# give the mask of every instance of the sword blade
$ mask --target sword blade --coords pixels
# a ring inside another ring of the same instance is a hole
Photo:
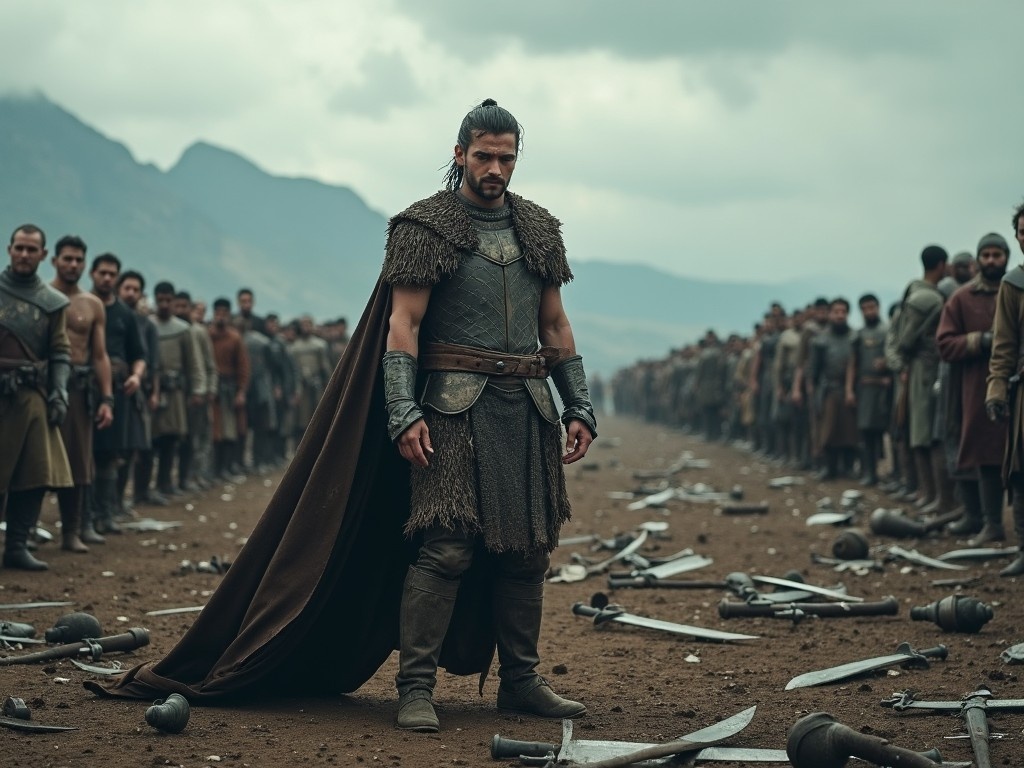
[[[714,563],[713,559],[697,554],[693,554],[641,570],[636,575],[646,576],[657,579],[666,578],[682,573],[705,567]]]
[[[678,491],[674,488],[669,488],[657,493],[646,496],[639,500],[631,503],[627,507],[630,511],[635,511],[650,507],[662,507],[668,501],[676,497]]]
[[[786,587],[796,590],[811,592],[817,595],[821,595],[845,602],[863,602],[864,598],[849,595],[845,593],[822,587],[802,583],[776,577],[755,575],[751,577],[754,582]]]
[[[70,601],[51,601],[47,602],[36,602],[22,603],[0,604],[0,610],[14,610],[40,608],[70,606],[74,603]]]
[[[785,690],[789,690],[817,685],[844,679],[865,672],[918,658],[920,656],[906,643],[902,643],[896,653],[884,656],[850,662],[830,668],[808,672],[795,677],[787,683]],[[944,658],[945,650],[944,646],[939,646],[928,654]]]
[[[1015,546],[1001,548],[972,548],[949,551],[938,555],[937,559],[944,561],[950,561],[963,559],[974,560],[981,560],[1006,556],[1014,555],[1019,552],[1019,548]]]
[[[726,641],[731,640],[759,639],[759,636],[748,635],[722,631],[676,623],[624,613],[610,619],[619,623],[701,638]]]
[[[695,763],[716,761],[744,763],[753,762],[790,763],[786,750],[778,749],[747,748],[729,747],[706,747],[695,754],[692,759]]]
[[[29,645],[38,645],[45,644],[45,640],[41,639],[16,637],[12,636],[0,635],[0,642],[4,642],[13,644],[17,643]]]
[[[206,606],[190,606],[192,607],[171,608],[151,611],[146,613],[147,616],[158,616],[182,614],[185,613],[200,612]]]
[[[563,719],[563,744],[558,756],[559,763],[582,764],[619,757],[645,749],[666,746],[661,744],[597,740],[572,740],[572,721]],[[677,738],[679,749],[674,754],[699,750],[701,744],[712,744],[729,738],[741,732],[751,721],[756,711],[755,705],[714,724]],[[645,766],[662,765],[669,761],[670,755],[665,757],[648,759],[635,764]]]
[[[852,519],[853,515],[845,512],[819,512],[808,517],[805,522],[807,526],[822,525],[831,525],[848,522]]]
[[[967,566],[942,561],[922,554],[914,550],[906,550],[896,545],[890,545],[889,552],[890,556],[898,557],[914,563],[947,570],[966,570]]]

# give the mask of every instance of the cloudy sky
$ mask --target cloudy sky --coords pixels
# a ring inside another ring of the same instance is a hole
[[[562,217],[572,258],[643,262],[685,275],[714,279],[788,281],[812,272],[863,282],[866,275],[912,276],[921,246],[936,241],[952,252],[971,248],[990,229],[1010,235],[1009,212],[1024,196],[1021,11],[1018,0],[825,3],[819,0],[690,2],[679,0],[555,0],[476,4],[446,0],[217,0],[0,1],[0,92],[39,90],[106,134],[127,144],[138,159],[167,168],[191,142],[201,139],[237,150],[275,174],[310,176],[351,187],[387,215],[438,188],[463,113],[487,96],[509,108],[525,127],[525,149],[511,186]]]

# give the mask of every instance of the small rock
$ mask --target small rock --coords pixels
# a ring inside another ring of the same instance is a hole
[[[564,664],[556,664],[552,669],[552,673],[558,675],[562,675],[567,674],[568,670],[567,666]]]

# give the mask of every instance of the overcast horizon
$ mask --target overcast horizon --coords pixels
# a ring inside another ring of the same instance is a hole
[[[439,188],[461,116],[482,98],[493,97],[524,125],[525,149],[510,188],[546,206],[563,221],[571,258],[641,263],[693,278],[777,283],[822,274],[847,282],[878,271],[901,281],[919,271],[917,255],[928,242],[970,251],[988,230],[1011,238],[1010,212],[1024,197],[1016,137],[1024,111],[1014,98],[1015,73],[1024,71],[1022,47],[1013,34],[1020,6],[1011,2],[892,4],[876,1],[841,7],[811,2],[684,4],[666,0],[628,6],[609,0],[553,3],[521,2],[510,13],[478,13],[452,1],[383,0],[371,6],[352,2],[243,0],[160,2],[107,0],[86,4],[41,0],[30,5],[0,2],[0,93],[41,92],[104,134],[127,145],[137,159],[167,169],[192,142],[205,141],[239,153],[272,174],[309,177],[350,187],[387,216]]]

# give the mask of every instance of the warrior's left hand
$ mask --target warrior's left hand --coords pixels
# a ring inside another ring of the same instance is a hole
[[[567,426],[567,438],[565,447],[567,452],[562,458],[562,464],[571,464],[583,458],[586,454],[594,438],[588,427],[581,421],[577,419],[572,419]]]

